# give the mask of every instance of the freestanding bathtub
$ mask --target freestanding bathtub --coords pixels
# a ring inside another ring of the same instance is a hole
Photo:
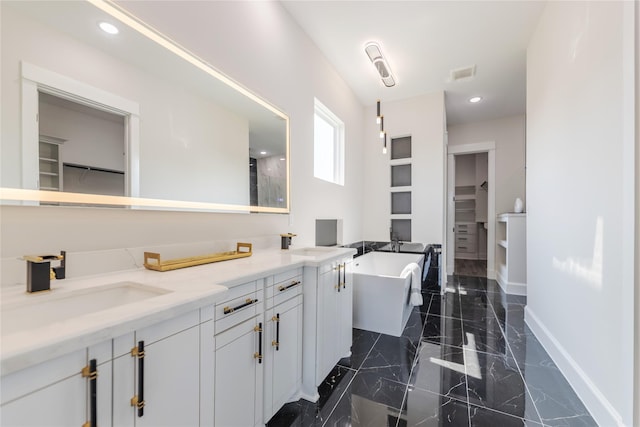
[[[401,336],[413,307],[410,303],[411,279],[411,273],[401,277],[401,273],[407,265],[413,262],[418,264],[422,269],[423,254],[392,253],[384,252],[370,252],[355,259],[353,263],[353,327],[370,331],[396,336]]]

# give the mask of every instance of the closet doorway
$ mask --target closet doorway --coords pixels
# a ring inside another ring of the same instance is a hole
[[[495,194],[494,143],[484,143],[449,147],[448,157],[448,203],[447,274],[452,274],[479,277],[495,278],[494,259]]]

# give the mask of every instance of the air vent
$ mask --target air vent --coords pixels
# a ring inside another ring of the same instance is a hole
[[[476,66],[475,65],[456,69],[450,71],[449,81],[452,82],[460,81],[464,81],[472,79],[475,77]]]

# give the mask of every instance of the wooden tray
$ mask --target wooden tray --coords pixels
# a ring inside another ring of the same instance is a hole
[[[248,257],[252,255],[252,244],[248,243],[237,243],[237,247],[236,251],[222,252],[213,254],[162,261],[159,253],[144,252],[144,267],[148,269],[162,272],[211,263],[240,258]],[[242,247],[246,250],[241,250]]]

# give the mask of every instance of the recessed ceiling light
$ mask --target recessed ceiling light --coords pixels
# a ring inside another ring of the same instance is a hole
[[[482,99],[482,97],[476,96],[469,99],[470,104],[471,103],[477,103],[481,101]]]
[[[285,161],[285,158],[280,158],[280,161]]]
[[[118,28],[113,25],[113,24],[106,22],[99,22],[99,27],[105,32],[112,35],[118,34],[119,32]]]
[[[265,151],[261,151],[260,153],[261,155],[265,155],[268,153]]]

